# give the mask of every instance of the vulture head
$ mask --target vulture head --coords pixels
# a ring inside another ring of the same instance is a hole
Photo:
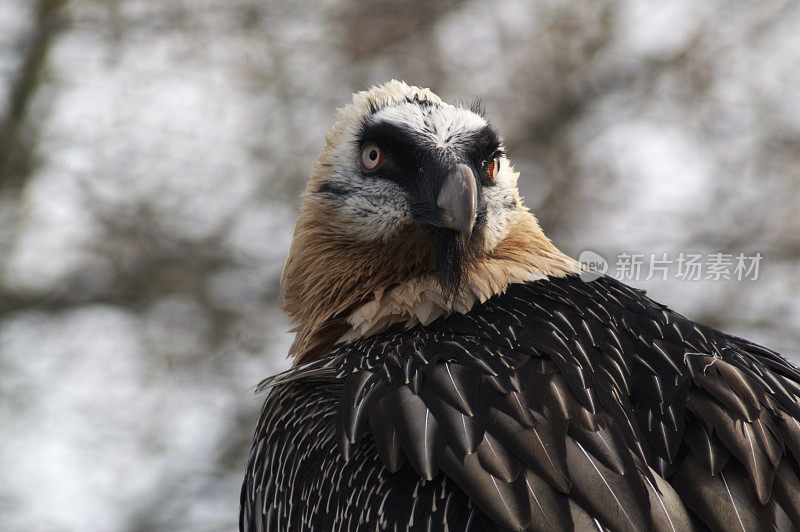
[[[339,111],[337,122],[328,133],[303,197],[303,205],[281,282],[285,309],[298,323],[297,336],[291,352],[299,363],[320,357],[337,342],[379,332],[396,323],[424,324],[451,312],[466,312],[475,303],[503,291],[510,282],[576,271],[577,264],[557,250],[544,235],[535,219],[522,204],[517,188],[517,175],[507,157],[499,134],[479,109],[448,104],[430,91],[393,81],[354,95],[352,103]]]

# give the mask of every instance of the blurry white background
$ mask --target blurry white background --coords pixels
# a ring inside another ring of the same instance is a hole
[[[796,361],[800,351],[800,83],[800,4],[791,1],[601,0],[586,1],[338,0],[303,1],[227,0],[1,0],[0,5],[0,520],[1,530],[231,530],[236,526],[239,485],[261,400],[251,394],[258,380],[285,367],[290,325],[279,309],[278,282],[304,183],[338,107],[354,92],[395,77],[431,88],[450,101],[482,98],[488,115],[504,135],[528,203],[556,244],[575,257],[589,249],[612,261],[618,254],[762,253],[758,281],[633,280],[633,284],[689,316],[778,349]]]

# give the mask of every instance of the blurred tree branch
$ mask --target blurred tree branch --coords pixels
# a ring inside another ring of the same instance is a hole
[[[12,84],[10,100],[5,116],[0,117],[0,191],[10,188],[20,188],[29,172],[31,163],[30,158],[31,147],[25,136],[24,120],[31,101],[41,80],[41,75],[47,60],[47,56],[53,39],[65,26],[65,20],[63,16],[63,7],[67,4],[67,0],[41,0],[37,3],[36,14],[36,23],[17,77]]]

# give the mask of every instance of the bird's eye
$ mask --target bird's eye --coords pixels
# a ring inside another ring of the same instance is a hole
[[[489,179],[494,180],[499,170],[500,162],[499,157],[495,157],[488,163],[487,172]]]
[[[367,170],[376,170],[384,161],[380,148],[374,143],[367,143],[362,149],[361,156],[363,167]]]

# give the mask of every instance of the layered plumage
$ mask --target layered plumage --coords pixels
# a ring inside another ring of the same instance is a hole
[[[427,262],[424,238],[402,229],[394,238],[411,238],[419,246],[386,274],[391,284],[358,289],[351,280],[339,281],[355,294],[330,294],[338,301],[352,301],[336,309],[304,310],[323,327],[337,324],[333,343],[321,334],[304,363],[261,384],[268,392],[251,451],[241,495],[241,530],[260,530],[791,530],[800,518],[800,372],[775,352],[691,321],[612,278],[583,281],[574,264],[556,251],[517,201],[498,235],[475,235],[482,250],[465,256],[464,279],[453,298],[437,282],[437,261]],[[360,242],[380,253],[392,240],[379,244],[367,238]],[[307,191],[308,202],[326,181],[322,180]],[[346,232],[332,248],[339,258]]]

